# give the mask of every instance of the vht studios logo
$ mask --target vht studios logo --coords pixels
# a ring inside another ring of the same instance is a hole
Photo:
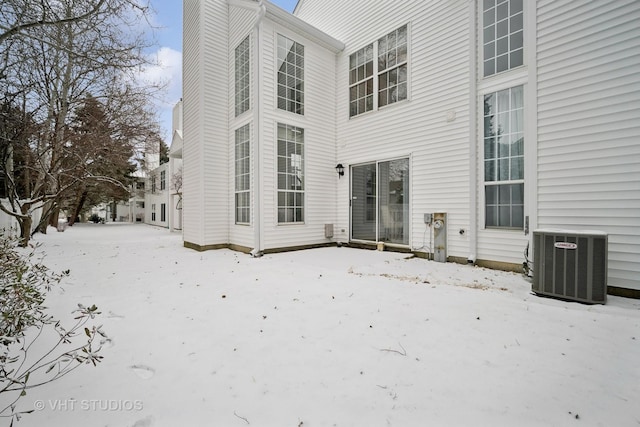
[[[556,242],[554,245],[554,247],[561,249],[565,249],[574,250],[578,248],[578,246],[576,243],[566,242]]]
[[[73,411],[77,410],[84,411],[126,412],[139,411],[143,409],[143,402],[139,400],[120,400],[108,399],[104,400],[92,399],[81,399],[83,400],[69,399],[61,400],[36,400],[33,407],[38,411],[47,409],[54,411]]]

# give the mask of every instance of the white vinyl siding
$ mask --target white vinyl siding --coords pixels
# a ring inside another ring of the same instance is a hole
[[[631,0],[587,2],[539,0],[537,4],[538,24],[537,68],[538,82],[538,225],[542,228],[553,228],[603,231],[608,233],[608,285],[640,290],[640,165],[640,30],[640,2]]]
[[[183,7],[183,100],[184,122],[183,139],[184,143],[183,152],[183,161],[185,166],[191,166],[183,168],[183,229],[185,242],[203,244],[203,223],[204,219],[203,208],[203,190],[201,186],[203,170],[198,161],[204,149],[201,138],[201,111],[199,107],[202,81],[200,73],[200,63],[202,54],[201,37],[201,3],[192,1],[185,1]]]
[[[261,123],[261,134],[265,137],[262,145],[261,184],[260,192],[263,200],[261,215],[263,222],[263,249],[291,247],[331,242],[324,236],[324,225],[336,223],[336,187],[339,181],[336,172],[336,129],[335,125],[336,109],[336,57],[335,52],[265,18],[263,30],[262,47],[264,66],[264,91],[261,97],[264,115],[264,119]],[[277,123],[283,123],[304,129],[304,223],[295,223],[290,226],[278,223],[277,160]],[[298,42],[305,46],[305,115],[294,114],[277,108],[277,39],[278,33]],[[339,235],[340,229],[334,227],[334,234]]]
[[[229,108],[227,100],[229,95],[229,71],[228,50],[229,6],[224,2],[215,1],[207,2],[186,1],[184,5],[184,25],[183,76],[184,80],[183,99],[184,123],[183,139],[184,143],[183,152],[183,229],[185,242],[202,246],[225,244],[229,242],[230,182],[229,125]]]
[[[469,254],[469,233],[462,235],[457,231],[463,229],[468,231],[472,220],[469,216],[469,92],[470,88],[469,45],[469,6],[467,2],[406,2],[401,8],[392,2],[374,2],[363,0],[346,2],[332,2],[330,7],[318,1],[305,2],[300,11],[300,17],[344,42],[346,46],[345,53],[339,56],[337,70],[338,145],[337,160],[346,167],[387,159],[409,158],[410,210],[409,245],[415,249],[427,247],[429,234],[424,223],[424,213],[447,212],[448,228],[448,255],[466,258]],[[407,51],[409,91],[407,100],[386,106],[378,111],[361,115],[354,119],[349,119],[349,57],[352,53],[407,24]],[[346,175],[338,181],[337,199],[338,219],[335,230],[349,230],[350,206],[350,175]],[[342,241],[348,240],[348,235],[336,235]]]

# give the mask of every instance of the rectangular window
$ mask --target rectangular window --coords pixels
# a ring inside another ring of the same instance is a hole
[[[160,174],[160,189],[161,191],[166,189],[166,171],[161,171]]]
[[[483,0],[482,16],[483,64],[484,76],[486,77],[512,69],[523,65],[523,0]]]
[[[157,176],[153,175],[151,177],[151,191],[152,193],[156,193],[157,188],[156,187],[156,177]]]
[[[367,45],[349,56],[349,116],[352,117],[408,98],[408,26],[404,25],[380,38],[374,43]]]
[[[277,77],[278,81],[277,94],[277,102],[278,108],[298,114],[304,115],[304,46],[279,34],[277,40],[277,50],[278,70]]]
[[[162,203],[160,207],[161,212],[160,213],[160,220],[161,222],[165,222],[166,220],[166,204],[164,203]]]
[[[304,222],[304,129],[297,127],[278,123],[277,160],[278,202],[278,223],[297,223]]]
[[[156,220],[156,204],[152,204],[151,211],[151,220],[154,221]]]
[[[235,50],[235,115],[238,116],[249,109],[250,101],[250,39],[248,35]]]
[[[369,111],[373,110],[373,101],[374,95],[373,80],[373,43],[356,52],[349,57],[349,62],[350,66],[349,75],[350,107],[350,117]]]
[[[486,227],[494,227],[524,229],[524,117],[523,86],[519,86],[484,95],[484,171],[485,193],[485,221]]]
[[[250,223],[250,154],[250,124],[245,125],[235,131],[235,220],[236,224],[246,224]]]
[[[379,107],[407,99],[407,27],[406,25],[380,38],[378,41],[378,102]]]

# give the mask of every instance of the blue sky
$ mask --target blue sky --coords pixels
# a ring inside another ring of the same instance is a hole
[[[157,28],[155,32],[155,38],[158,44],[149,53],[160,62],[161,66],[149,69],[146,73],[148,78],[167,82],[168,87],[165,99],[157,104],[157,108],[163,131],[162,134],[167,145],[171,145],[171,114],[173,106],[182,96],[181,68],[182,60],[181,56],[182,48],[182,1],[170,0],[150,0],[156,13],[154,23]],[[290,12],[295,8],[298,0],[270,0],[276,5]]]

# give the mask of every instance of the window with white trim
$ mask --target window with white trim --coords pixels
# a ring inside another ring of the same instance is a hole
[[[251,158],[250,149],[250,124],[247,124],[235,131],[235,220],[236,224],[249,224],[250,222],[250,163]]]
[[[250,106],[250,39],[248,35],[239,45],[235,50],[235,116],[238,116],[248,110]]]
[[[304,46],[282,35],[278,34],[277,39],[277,107],[280,109],[303,115],[304,113]]]
[[[156,220],[156,204],[152,204],[151,211],[151,220],[154,221]]]
[[[353,117],[361,114],[399,101],[406,100],[408,96],[408,26],[404,25],[380,38],[374,43],[370,44],[355,52],[349,56],[349,116]]]
[[[378,41],[378,104],[380,107],[407,99],[407,26],[405,25],[381,38]]]
[[[160,220],[161,222],[165,222],[166,220],[166,205],[165,203],[161,203],[160,208]]]
[[[373,110],[374,103],[373,101],[374,97],[373,58],[373,43],[356,52],[349,57],[350,70],[349,71],[350,109],[350,117],[369,111]]]
[[[278,123],[277,152],[277,170],[278,192],[277,201],[278,219],[278,223],[299,223],[304,222],[304,129],[289,125]]]
[[[524,93],[523,85],[484,95],[484,175],[485,197],[485,227],[491,227],[523,229],[524,223]]]
[[[485,77],[500,73],[523,65],[524,54],[523,19],[523,0],[482,0],[482,13],[483,73]]]
[[[165,172],[164,170],[160,172],[160,189],[161,191],[166,189],[166,170]]]

